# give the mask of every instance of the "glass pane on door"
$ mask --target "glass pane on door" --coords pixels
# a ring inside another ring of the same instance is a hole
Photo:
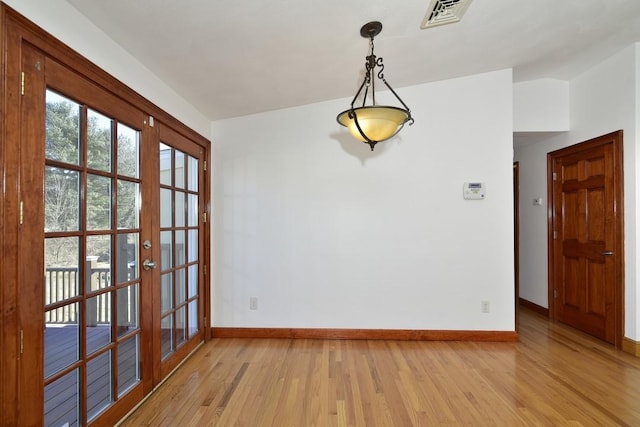
[[[140,132],[108,116],[48,89],[46,95],[46,148],[44,198],[45,208],[44,337],[45,426],[85,425],[102,413],[140,381],[140,310],[139,291],[140,191],[141,187],[139,149]]]

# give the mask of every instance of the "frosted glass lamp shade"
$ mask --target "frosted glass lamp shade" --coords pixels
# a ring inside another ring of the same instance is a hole
[[[351,109],[344,111],[337,116],[337,121],[342,125],[347,127],[353,137],[361,141],[366,143],[383,141],[390,138],[396,134],[409,119],[409,113],[401,108],[386,106],[370,106]]]

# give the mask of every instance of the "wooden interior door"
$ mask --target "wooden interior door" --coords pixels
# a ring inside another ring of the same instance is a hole
[[[623,286],[622,267],[623,253],[622,230],[622,131],[610,134],[549,154],[549,165],[551,189],[551,236],[550,301],[554,318],[613,344],[621,346],[622,332],[622,295]]]

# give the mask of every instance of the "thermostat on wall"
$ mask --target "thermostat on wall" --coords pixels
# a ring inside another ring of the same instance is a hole
[[[485,198],[486,194],[486,188],[484,183],[480,182],[465,182],[463,188],[463,198],[469,200],[481,200]]]

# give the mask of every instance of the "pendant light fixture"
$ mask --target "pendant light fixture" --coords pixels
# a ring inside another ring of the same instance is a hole
[[[370,146],[372,152],[376,143],[389,139],[398,133],[408,121],[411,126],[415,120],[411,117],[410,110],[385,79],[383,74],[384,68],[382,57],[376,57],[374,53],[374,38],[382,31],[382,23],[374,21],[366,24],[361,28],[360,33],[362,37],[370,39],[370,54],[366,58],[364,79],[351,103],[350,108],[340,113],[337,117],[337,122],[348,128],[352,136]],[[375,67],[380,67],[377,76],[405,108],[390,106],[377,105],[375,95]],[[363,92],[362,105],[358,107],[354,105]],[[366,106],[367,98],[371,98],[371,105]]]

